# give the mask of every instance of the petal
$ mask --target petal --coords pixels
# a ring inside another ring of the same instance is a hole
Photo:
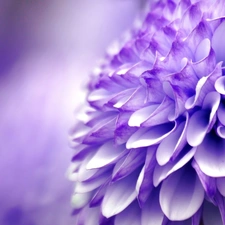
[[[145,105],[147,101],[146,89],[144,87],[140,86],[141,87],[138,87],[126,101],[121,108],[122,110],[127,111],[134,111],[139,109]]]
[[[107,182],[106,182],[101,186],[99,187],[91,200],[89,205],[91,206],[89,207],[95,207],[99,205],[102,201],[106,191],[109,184],[108,180]]]
[[[141,212],[140,207],[139,207],[137,202],[134,202],[123,211],[119,214],[116,216],[115,221],[115,225],[136,225],[141,224],[141,220],[140,216]]]
[[[141,225],[162,225],[162,220],[163,222],[164,215],[161,209],[159,202],[159,189],[155,189],[152,193],[147,202],[143,205],[142,212]]]
[[[187,219],[194,215],[200,207],[204,199],[204,190],[194,170],[189,167],[187,167],[179,170],[171,175],[168,179],[163,182],[160,192],[160,203],[162,210],[167,217],[171,220],[179,221]]]
[[[220,125],[219,127],[218,125],[216,132],[217,130],[217,134],[222,138],[225,139],[225,127]]]
[[[219,105],[220,101],[220,95],[216,92],[212,92],[208,93],[204,100],[203,105],[203,110],[200,110],[194,113],[190,119],[187,129],[187,139],[188,143],[192,146],[197,146],[202,143],[203,140],[209,128],[212,124],[214,117]]]
[[[224,101],[221,101],[221,102],[218,109],[217,114],[219,120],[224,126],[225,124],[225,115],[224,117],[225,113],[225,105]]]
[[[194,157],[202,172],[209,176],[214,177],[221,177],[225,176],[225,168],[224,164],[225,160],[225,140],[220,138],[216,135],[212,133],[211,133],[206,136],[206,137],[202,144],[197,148],[197,151]]]
[[[176,160],[168,162],[168,163],[163,166],[156,164],[153,176],[153,182],[155,187],[159,185],[161,181],[165,179],[171,174],[179,169],[184,166],[187,162],[191,160],[194,155],[196,151],[196,148],[191,148],[190,146],[186,146],[182,151],[182,155],[178,156]]]
[[[192,166],[195,170],[198,175],[199,179],[200,180],[205,191],[207,196],[211,202],[212,201],[214,204],[215,202],[214,198],[217,191],[216,183],[216,179],[212,177],[207,176],[207,175],[202,172],[199,166],[195,160],[192,161]]]
[[[114,132],[115,143],[118,145],[120,145],[126,143],[129,138],[138,128],[134,127],[130,127],[128,124],[128,121],[130,117],[131,113],[127,113],[128,112],[124,113],[120,113],[118,117],[117,118],[116,124],[116,128]]]
[[[225,196],[225,177],[220,177],[222,178],[217,178],[216,182],[217,180],[217,187],[220,193],[224,196]]]
[[[223,225],[221,218],[220,213],[217,207],[210,203],[206,201],[204,202],[203,213],[203,221],[204,225]]]
[[[113,182],[121,179],[127,176],[140,166],[142,164],[145,162],[146,152],[146,150],[144,149],[132,149],[134,150],[130,150],[127,156],[118,161],[114,168],[112,175],[112,180]]]
[[[158,104],[155,104],[148,106],[140,109],[133,113],[130,118],[128,122],[128,125],[132,127],[133,126],[135,126],[140,127],[141,123],[142,123],[148,119],[149,117],[155,110],[158,106]]]
[[[218,78],[215,83],[215,87],[216,91],[223,95],[225,95],[225,77],[223,76],[219,78]]]
[[[91,208],[85,207],[87,208],[84,208],[81,212],[78,217],[77,224],[78,225],[97,225],[99,224],[98,220],[99,222],[100,211],[99,207],[93,208],[89,209]]]
[[[175,158],[183,148],[186,144],[186,130],[188,122],[188,119],[186,119],[186,122],[182,122],[177,128],[174,132],[173,132],[161,142],[158,148],[156,153],[156,157],[157,161],[161,166],[166,164],[172,157]]]
[[[102,205],[102,212],[104,217],[108,218],[117,214],[121,212],[133,202],[137,195],[136,192],[135,188],[136,184],[136,180],[139,173],[139,171],[135,171],[134,173],[121,180],[117,181],[113,183],[108,187],[103,200]]]
[[[210,40],[207,38],[206,38],[202,40],[198,46],[195,53],[195,57],[196,61],[200,61],[207,57],[208,56],[210,52],[211,46]]]
[[[224,61],[224,57],[225,45],[223,44],[221,44],[221,36],[222,38],[225,32],[225,21],[220,24],[220,25],[216,30],[213,35],[212,40],[212,47],[214,50],[216,54],[216,56],[217,62],[222,61]]]
[[[88,205],[88,203],[92,196],[93,195],[89,192],[90,193],[74,193],[71,199],[71,204],[74,210],[75,209],[79,209],[83,208],[87,203]]]
[[[221,77],[222,73],[221,74],[222,69],[221,68],[221,63],[217,64],[214,70],[207,76],[205,76],[205,73],[198,81],[195,90],[195,95],[189,98],[185,103],[185,107],[186,109],[190,109],[194,107],[195,106],[202,106],[205,96],[210,92],[215,91],[215,89],[214,84],[219,77]],[[209,66],[207,64],[203,66],[205,67]],[[198,65],[194,65],[194,67],[200,66]],[[199,71],[196,72],[199,73]],[[203,71],[203,68],[202,69]]]
[[[201,206],[197,212],[192,216],[192,225],[200,225],[201,223],[202,216],[203,206]]]
[[[75,192],[78,193],[83,193],[91,191],[97,188],[103,184],[104,183],[105,183],[109,176],[110,176],[111,172],[110,170],[106,172],[101,174],[93,179],[81,182],[77,182],[75,186]]]
[[[165,97],[161,104],[155,109],[155,111],[150,114],[146,121],[142,121],[144,122],[140,125],[143,127],[148,127],[155,126],[160,124],[167,123],[173,115],[174,111],[174,101],[169,98],[170,97]]]
[[[103,167],[109,164],[114,162],[124,155],[126,152],[123,147],[124,146],[115,146],[113,142],[114,141],[110,141],[106,143],[99,148],[96,153],[91,159],[86,166],[86,168],[87,170],[99,168]]]
[[[136,190],[138,194],[138,201],[141,207],[142,207],[144,203],[145,203],[154,187],[153,184],[153,174],[156,162],[155,156],[156,148],[158,147],[154,146],[152,146],[148,148],[144,167],[142,169],[137,181],[136,188]]]
[[[130,137],[126,145],[127,149],[142,147],[150,146],[158,143],[164,139],[167,136],[175,129],[176,125],[174,122],[173,122],[165,124],[156,126],[155,126],[149,129],[145,128],[141,128]]]

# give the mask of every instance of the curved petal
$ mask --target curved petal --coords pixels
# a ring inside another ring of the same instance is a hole
[[[203,207],[203,221],[204,225],[223,225],[219,210],[218,209],[217,207],[210,203],[206,201],[205,200]]]
[[[142,207],[144,203],[145,203],[154,187],[153,184],[153,174],[156,163],[155,154],[157,146],[152,146],[148,148],[146,158],[145,163],[138,178],[136,186],[136,190],[138,194],[137,198],[138,198],[139,205]]]
[[[190,119],[189,122],[187,129],[187,139],[188,143],[192,146],[197,146],[201,144],[209,128],[212,124],[214,117],[219,106],[220,100],[220,95],[216,92],[212,92],[208,93],[204,100],[203,105],[203,110],[200,110],[194,113]]]
[[[117,214],[121,212],[129,205],[133,202],[137,195],[135,188],[136,184],[136,180],[139,173],[139,171],[135,172],[129,176],[112,184],[108,187],[103,200],[102,205],[102,214],[107,218],[108,218]]]
[[[142,212],[141,225],[161,225],[164,217],[164,215],[161,209],[159,202],[159,189],[155,189],[152,193],[147,202],[143,205]]]
[[[212,133],[211,133],[209,134],[208,134],[203,142],[199,147],[198,145],[197,151],[194,157],[202,172],[209,176],[214,177],[221,177],[225,176],[225,168],[224,164],[225,160],[225,140],[220,138],[216,135]]]
[[[114,141],[109,141],[101,146],[97,151],[96,153],[90,160],[87,164],[86,167],[87,170],[99,168],[103,167],[111,163],[112,163],[119,158],[123,156],[123,153],[124,155],[126,151],[123,148],[123,146],[115,146],[113,142]]]
[[[92,193],[88,192],[89,193],[74,193],[71,199],[71,204],[74,210],[75,209],[80,209],[84,207],[86,205],[87,205],[92,196]]]
[[[225,139],[225,127],[220,125],[220,126],[217,127],[217,133],[221,138]]]
[[[208,198],[211,202],[215,203],[214,197],[215,197],[217,190],[216,183],[216,179],[212,177],[210,177],[203,173],[199,167],[199,166],[194,159],[192,162],[192,166],[195,170],[198,176],[200,181],[201,181],[203,187]]]
[[[173,115],[175,106],[174,105],[174,101],[169,98],[170,97],[165,97],[161,104],[159,105],[158,106],[152,114],[150,115],[149,116],[146,121],[142,121],[144,122],[140,125],[143,127],[150,127],[165,123],[168,123],[166,122],[170,121],[170,116]]]
[[[133,126],[135,126],[140,127],[141,123],[142,123],[148,119],[149,117],[155,110],[158,106],[158,104],[155,104],[148,106],[140,109],[134,112],[131,116],[128,122],[128,125],[132,127]]]
[[[207,38],[206,38],[202,40],[197,47],[195,54],[195,57],[196,61],[200,61],[207,57],[208,56],[210,52],[211,46],[210,40]]]
[[[177,124],[173,122],[165,124],[156,126],[155,126],[149,129],[145,128],[141,128],[130,137],[126,145],[127,149],[142,147],[150,146],[156,144],[157,144],[170,134],[175,129],[176,125]]]
[[[100,213],[100,209],[99,207],[93,208],[85,207],[79,214],[77,219],[77,223],[75,224],[80,225],[98,225],[99,223]]]
[[[91,206],[89,207],[95,207],[99,205],[100,205],[100,204],[102,201],[106,191],[109,184],[109,181],[106,182],[98,188],[98,189],[92,198],[89,205]]]
[[[153,178],[153,183],[155,187],[159,185],[160,182],[168,177],[168,176],[182,167],[189,161],[191,160],[194,155],[196,151],[196,148],[191,148],[190,150],[190,146],[186,146],[186,148],[182,150],[182,155],[175,160],[173,161],[168,162],[166,165],[162,166],[156,164],[154,171]]]
[[[144,163],[146,155],[146,150],[144,149],[132,149],[134,150],[130,150],[127,156],[118,161],[113,170],[112,177],[112,181],[114,182],[123,178],[127,176],[135,170],[142,164]]]
[[[186,128],[188,123],[188,119],[187,118],[186,122],[182,122],[177,128],[174,132],[173,132],[160,143],[156,153],[156,157],[157,161],[161,166],[166,164],[170,159],[171,157],[175,158],[175,157],[182,149],[185,146],[186,142]]]
[[[77,182],[75,186],[75,192],[79,193],[83,193],[91,191],[97,188],[103,184],[107,180],[111,173],[109,172],[111,171],[106,171],[106,172],[101,174],[93,179],[81,182]]]
[[[225,32],[225,21],[220,24],[220,25],[216,30],[213,35],[212,40],[212,47],[214,50],[216,54],[216,56],[217,62],[222,61],[224,61],[225,60],[224,57],[225,45],[221,44],[221,37]]]
[[[163,182],[160,192],[160,204],[163,212],[170,220],[174,221],[179,221],[187,219],[194,215],[200,207],[204,199],[204,190],[194,170],[189,167],[187,167],[179,170],[171,175],[168,179]]]
[[[137,202],[134,202],[123,211],[121,213],[116,216],[114,225],[136,225],[141,224],[141,218],[140,216],[141,212],[140,207],[139,207]]]
[[[220,193],[225,197],[225,177],[220,177],[222,178],[217,178],[216,182],[217,180],[217,187]]]
[[[215,83],[215,88],[217,91],[218,92],[223,95],[225,94],[225,77],[223,76],[219,78],[218,78]]]
[[[225,104],[222,100],[221,102],[218,109],[217,114],[219,120],[225,127],[225,115],[224,117],[225,113]]]

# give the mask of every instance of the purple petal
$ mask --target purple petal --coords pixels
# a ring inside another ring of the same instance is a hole
[[[219,109],[218,107],[217,115],[220,122],[224,125],[225,125],[225,115],[224,117],[225,113],[225,105],[223,101],[220,103]]]
[[[217,207],[210,203],[206,201],[205,200],[203,207],[204,205],[203,210],[203,221],[204,225],[223,225],[221,218],[220,213]]]
[[[218,208],[220,212],[221,218],[223,222],[224,225],[225,223],[225,199],[218,191],[215,196],[215,201]]]
[[[217,180],[217,187],[220,193],[224,196],[225,196],[225,177],[220,177],[222,178],[217,178],[216,182]]]
[[[204,199],[204,190],[194,170],[188,167],[179,170],[168,177],[168,179],[163,182],[160,192],[160,204],[163,211],[166,216],[171,220],[178,220],[178,221],[187,219],[194,215],[200,207]]]
[[[100,215],[100,211],[99,207],[93,208],[89,208],[87,207],[83,209],[79,214],[77,222],[77,225],[96,225],[100,223],[98,223]]]
[[[188,118],[187,117],[186,122],[183,122],[180,124],[179,125],[174,132],[173,132],[161,142],[157,150],[156,156],[157,160],[157,161],[161,166],[166,164],[170,159],[171,157],[175,158],[178,153],[182,150],[186,143],[186,130],[188,122]]]
[[[173,115],[174,111],[174,101],[169,98],[170,97],[165,97],[161,104],[155,109],[155,111],[150,114],[146,121],[142,121],[144,122],[140,125],[143,127],[149,127],[157,125],[164,123],[167,123]]]
[[[202,143],[203,140],[208,130],[212,123],[217,110],[220,102],[220,95],[216,92],[212,92],[208,93],[204,100],[203,106],[203,110],[198,111],[193,114],[189,121],[189,123],[187,129],[187,139],[188,143],[192,146],[197,146]]]
[[[134,202],[123,211],[121,213],[116,216],[115,221],[115,225],[136,225],[141,224],[141,215],[140,217],[141,212],[140,208],[137,202]]]
[[[133,202],[137,195],[135,188],[136,184],[136,180],[135,177],[137,177],[139,173],[139,170],[137,173],[137,171],[123,179],[111,184],[107,189],[102,204],[102,212],[105,217],[108,218],[117,214],[121,212],[126,208]]]
[[[218,92],[223,95],[225,94],[225,77],[223,76],[219,78],[218,78],[215,83],[215,88],[217,91]]]
[[[207,176],[207,175],[202,172],[195,160],[193,160],[192,163],[192,165],[198,175],[199,178],[206,193],[206,194],[210,201],[213,201],[211,202],[215,203],[214,198],[217,191],[216,182],[215,178]]]
[[[200,61],[204,59],[210,54],[211,44],[209,39],[207,38],[206,38],[202,40],[198,46],[195,53],[195,57],[196,61]]]
[[[158,143],[164,139],[166,137],[172,132],[173,132],[176,127],[176,124],[172,122],[166,124],[155,126],[149,129],[147,128],[141,128],[130,137],[126,145],[127,149],[143,147],[150,146]]]
[[[128,125],[131,126],[135,126],[140,127],[141,124],[148,119],[151,114],[155,111],[158,106],[158,104],[155,104],[148,106],[140,109],[134,112],[131,116],[128,122]]]
[[[114,132],[115,142],[118,146],[119,145],[126,143],[129,138],[137,129],[136,127],[132,127],[128,126],[128,121],[130,117],[130,113],[129,112],[127,113],[120,113],[118,117],[117,116],[116,126],[116,130]]]
[[[179,158],[178,156],[177,159],[169,162],[163,166],[156,164],[154,171],[153,178],[153,182],[155,187],[159,185],[161,181],[167,178],[168,176],[182,167],[188,162],[191,160],[194,155],[196,151],[196,148],[191,148],[190,150],[190,146],[186,146],[186,149],[183,149],[182,154]]]
[[[202,215],[203,207],[201,206],[197,212],[192,216],[192,225],[200,225],[201,223]]]
[[[93,179],[81,182],[76,182],[75,188],[75,192],[78,193],[83,193],[91,191],[97,188],[102,185],[102,184],[106,182],[106,181],[110,175],[111,174],[110,171],[108,171],[106,172],[101,174]]]
[[[188,220],[180,221],[170,221],[165,225],[192,225],[192,222],[189,218]]]
[[[214,70],[207,76],[205,76],[205,73],[198,81],[195,90],[195,95],[189,98],[185,103],[185,107],[186,109],[190,109],[194,107],[195,106],[201,106],[204,104],[203,102],[206,95],[210,92],[215,91],[214,84],[216,80],[220,77],[221,77],[221,64],[217,64]],[[194,67],[198,67],[200,65],[195,64]],[[203,66],[205,67],[209,66],[207,64]],[[200,73],[197,68],[194,69],[197,69],[197,73]],[[202,70],[203,72],[203,67]]]
[[[224,164],[225,160],[225,140],[221,139],[217,136],[213,134],[208,134],[203,142],[199,147],[198,145],[197,151],[194,157],[202,172],[209,176],[214,177],[221,177],[225,176],[225,168]]]
[[[192,4],[184,14],[181,23],[181,29],[185,30],[186,35],[189,35],[190,33],[196,26],[200,21],[202,16],[201,10],[198,4]]]
[[[125,153],[123,146],[115,146],[113,143],[113,141],[110,141],[106,143],[99,148],[96,153],[90,160],[87,164],[86,167],[87,170],[99,168],[103,167],[109,164],[114,162],[124,155]]]
[[[86,204],[87,205],[90,200],[92,196],[93,195],[89,192],[87,193],[77,193],[73,194],[71,201],[71,204],[74,210],[75,208],[76,210],[79,209],[83,208]]]
[[[127,111],[132,111],[137,110],[145,105],[147,101],[146,90],[144,87],[141,86],[137,88],[127,100],[123,105],[121,108],[122,110]]]
[[[218,125],[216,132],[217,130],[217,134],[222,138],[225,139],[225,127],[220,125],[219,127]]]
[[[225,45],[221,44],[221,37],[224,35],[225,31],[225,22],[224,20],[216,30],[213,35],[212,40],[212,47],[214,50],[216,54],[216,56],[217,62],[222,61],[224,61],[224,57]]]
[[[164,215],[161,209],[159,202],[159,190],[157,189],[155,189],[150,196],[147,202],[143,205],[142,212],[141,225],[161,225],[164,217]]]
[[[112,175],[112,180],[113,182],[121,179],[127,176],[140,166],[140,165],[144,163],[146,155],[146,150],[144,149],[132,149],[134,150],[130,150],[127,156],[118,161],[114,168]]]
[[[144,203],[145,203],[154,187],[153,184],[153,176],[154,168],[156,163],[155,154],[157,146],[152,146],[148,148],[146,158],[144,167],[142,169],[137,181],[136,188],[136,190],[138,194],[138,201],[141,207],[142,207]]]

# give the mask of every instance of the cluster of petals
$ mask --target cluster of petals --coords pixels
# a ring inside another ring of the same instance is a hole
[[[89,92],[87,99],[87,105],[78,117],[79,121],[73,130],[71,137],[74,153],[68,177],[75,182],[75,188],[72,200],[74,209],[79,225],[113,224],[118,225],[221,225],[225,225],[225,80],[223,69],[223,62],[225,58],[225,0],[161,0],[150,3],[144,20],[131,31],[128,40],[107,54],[105,60],[92,76],[88,86]]]

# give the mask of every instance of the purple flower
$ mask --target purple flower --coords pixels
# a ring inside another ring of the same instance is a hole
[[[181,224],[190,225],[220,225],[225,224],[225,86],[223,66],[225,47],[223,40],[225,33],[225,2],[221,0],[204,0],[200,1],[178,0],[163,0],[152,2],[142,24],[138,23],[126,38],[126,42],[121,42],[108,53],[104,61],[99,68],[95,70],[88,86],[89,92],[86,105],[83,110],[78,116],[79,121],[74,128],[71,136],[74,154],[69,176],[71,180],[75,181],[75,188],[72,200],[74,204],[74,212],[77,216],[79,225],[111,224],[120,225],[177,225]]]

